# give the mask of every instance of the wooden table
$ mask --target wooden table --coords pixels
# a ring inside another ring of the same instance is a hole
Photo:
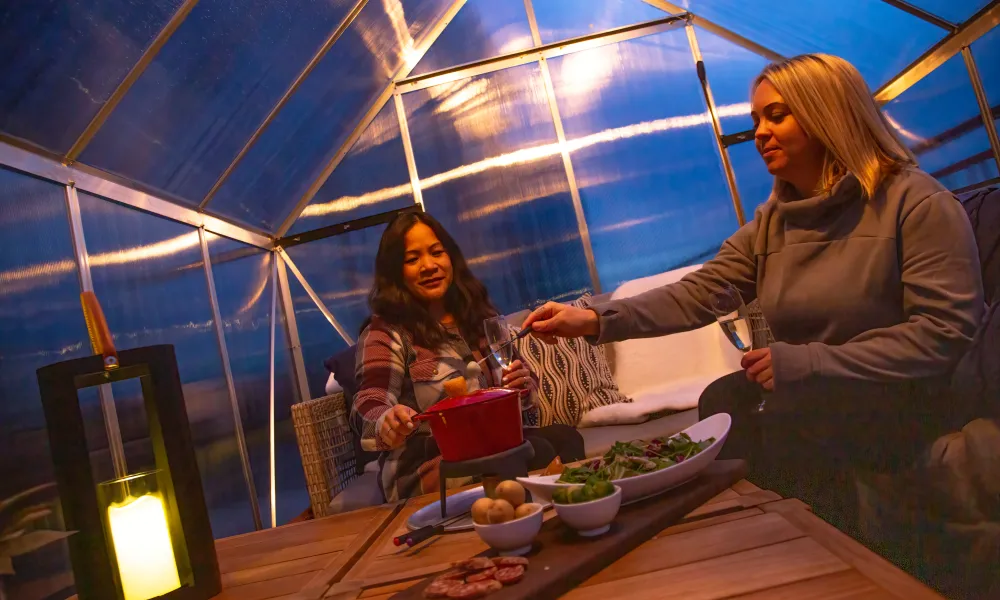
[[[683,522],[666,529],[564,597],[572,600],[626,597],[630,600],[653,598],[715,599],[882,598],[915,599],[940,597],[936,593],[815,516],[806,505],[741,481],[688,515]],[[411,549],[401,550],[392,544],[392,538],[405,530],[405,521],[417,509],[437,499],[432,495],[410,500],[404,504],[370,509],[218,541],[218,549],[226,590],[220,598],[317,600],[321,598],[344,600],[388,598],[431,574],[445,570],[451,563],[487,550],[473,531],[434,538]],[[545,568],[533,562],[530,568]]]

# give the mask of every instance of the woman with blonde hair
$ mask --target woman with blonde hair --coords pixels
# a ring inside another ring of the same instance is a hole
[[[751,86],[756,146],[775,182],[770,199],[758,208],[754,218],[725,242],[716,257],[680,281],[629,299],[612,301],[586,310],[548,303],[525,320],[542,339],[587,335],[595,343],[670,334],[704,326],[715,321],[709,297],[729,284],[748,302],[758,299],[777,343],[745,354],[742,371],[719,379],[704,390],[699,403],[700,417],[727,411],[734,421],[723,456],[748,458],[751,477],[779,492],[802,497],[843,526],[849,526],[853,486],[847,473],[896,471],[908,465],[934,436],[948,428],[951,416],[943,392],[950,371],[968,347],[985,308],[977,250],[968,218],[954,195],[922,170],[882,116],[860,74],[850,63],[833,56],[812,53],[768,65]]]

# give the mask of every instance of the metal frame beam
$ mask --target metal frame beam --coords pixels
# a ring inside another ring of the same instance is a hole
[[[552,58],[584,50],[650,35],[672,29],[687,22],[690,15],[684,14],[612,29],[601,33],[587,35],[518,51],[424,74],[398,80],[397,87],[401,93],[407,93],[478,75],[538,61],[542,58]]]
[[[403,64],[393,80],[389,82],[381,93],[316,179],[275,233],[278,238],[285,236],[300,214],[312,200],[332,173],[344,158],[371,122],[393,95],[396,89],[396,81],[407,76],[419,62],[427,51],[465,4],[467,0],[454,0],[439,20],[429,29],[427,33],[415,46],[411,53],[409,61]]]
[[[291,355],[293,369],[298,389],[299,401],[304,402],[311,399],[311,395],[308,382],[294,310],[294,307],[284,258],[288,255],[276,251],[271,254],[276,263],[279,286],[289,348]]]
[[[284,249],[338,235],[350,231],[355,231],[390,222],[398,214],[406,212],[422,212],[422,206],[415,205],[349,221],[304,232],[276,240],[274,244]]]
[[[994,0],[973,17],[939,42],[875,92],[875,100],[880,104],[884,104],[897,97],[944,63],[960,52],[962,48],[970,45],[994,27],[1000,24],[1000,0]]]
[[[953,32],[958,29],[957,25],[936,15],[903,0],[880,0],[883,2],[931,24],[951,32]]]
[[[546,91],[546,94],[567,179],[579,232],[591,281],[595,294],[601,294],[601,283],[592,244],[573,165],[566,141],[565,133],[557,103],[554,87],[546,58],[541,56],[538,61]],[[536,17],[533,8],[532,0],[523,0],[534,44],[538,47],[542,46],[541,39]]]
[[[79,202],[75,186],[71,183],[65,186],[66,207],[74,253],[77,265],[81,291],[88,292],[94,291],[88,253],[86,245]],[[115,476],[121,478],[128,474],[125,452],[111,384],[107,383],[98,386],[98,395],[108,443],[108,448]]]
[[[727,146],[723,142],[723,133],[721,123],[708,80],[705,66],[696,37],[693,26],[689,24],[686,28],[686,32],[694,61],[712,123],[714,137],[719,154],[737,218],[740,228],[744,225],[746,221],[733,167],[730,159]]]
[[[993,111],[989,104],[971,49],[967,46],[961,50],[980,109],[982,121],[987,133],[993,155],[998,171],[1000,171],[1000,140],[993,115]]]
[[[128,206],[196,227],[202,227],[213,233],[251,245],[269,250],[273,248],[273,241],[269,237],[186,207],[105,179],[74,167],[63,165],[58,162],[4,142],[0,142],[0,164],[24,172],[64,185],[73,183],[76,188]]]
[[[419,206],[421,210],[425,210],[422,194],[422,190],[417,170],[409,131],[407,118],[405,112],[405,107],[401,96],[397,91],[393,95],[394,104],[399,126],[401,139],[403,147],[405,160],[410,180],[412,193],[414,198],[414,203]]]
[[[261,515],[246,443],[241,414],[229,357],[221,314],[219,307],[207,238],[204,227],[198,230],[207,288],[212,310],[219,352],[224,371],[234,424],[234,431],[245,482],[250,500],[255,529],[260,531],[262,527]]]
[[[168,22],[164,26],[116,88],[75,142],[67,153],[65,158],[67,162],[72,163],[82,152],[103,125],[113,111],[163,47],[188,16],[199,0],[185,0]]]
[[[319,296],[304,277],[292,260],[283,249],[279,247],[276,251],[282,258],[284,262],[291,271],[320,311],[337,332],[348,345],[353,345],[354,341],[333,315],[331,311],[324,304]]]
[[[327,53],[354,21],[369,0],[358,0],[352,9],[341,21],[320,47],[247,141],[229,165],[223,172],[199,204],[199,209],[204,209],[254,144],[301,85]]]
[[[750,40],[734,32],[696,14],[691,13],[682,7],[664,0],[642,0],[648,4],[670,14],[681,14],[686,13],[690,15],[690,20],[694,25],[699,27],[765,58],[771,61],[777,61],[784,60],[784,56],[764,46]]]
[[[276,517],[276,420],[275,394],[276,376],[275,372],[276,354],[277,300],[277,258],[274,252],[270,253],[271,288],[270,334],[269,363],[270,367],[269,380],[269,485],[270,511],[270,520],[272,529],[277,526]]]

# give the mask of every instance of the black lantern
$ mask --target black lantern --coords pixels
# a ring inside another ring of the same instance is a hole
[[[194,450],[173,345],[159,345],[119,351],[117,365],[109,365],[107,359],[114,351],[46,366],[37,371],[52,455],[67,528],[79,532],[68,539],[79,600],[146,600],[151,597],[172,600],[205,600],[221,592],[221,581],[215,548]],[[156,469],[98,484],[94,479],[77,390],[131,379],[140,380]]]

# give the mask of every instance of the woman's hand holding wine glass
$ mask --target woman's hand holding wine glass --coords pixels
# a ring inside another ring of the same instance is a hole
[[[730,284],[710,295],[711,307],[727,339],[739,350],[744,353],[741,363],[749,380],[759,383],[766,391],[773,391],[773,371],[770,352],[768,348],[754,350],[752,329],[748,310],[738,290]],[[763,412],[766,401],[763,397],[756,411]]]

